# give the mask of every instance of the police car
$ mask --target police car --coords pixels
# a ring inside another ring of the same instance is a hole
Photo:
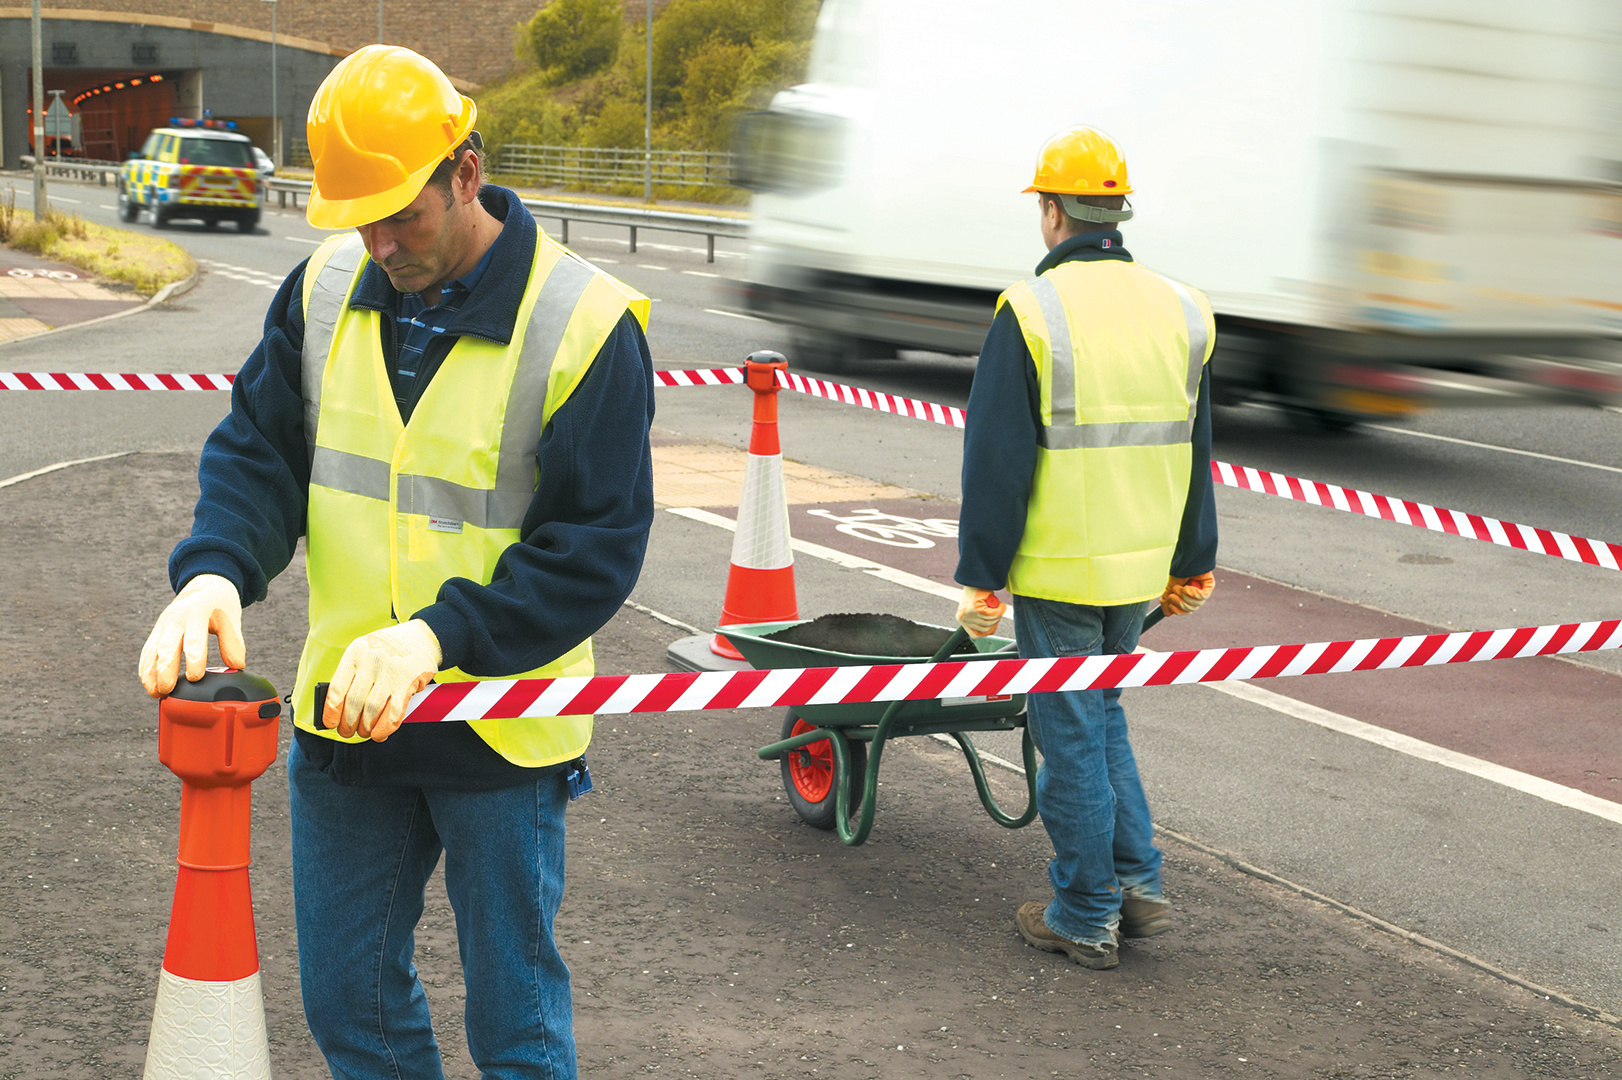
[[[172,219],[199,219],[211,228],[223,220],[234,220],[240,232],[252,233],[260,220],[263,190],[250,139],[234,131],[235,122],[171,118],[170,125],[153,130],[140,150],[133,152],[121,167],[118,180],[119,213],[125,222],[135,222],[143,208],[149,211],[155,228],[165,228]]]

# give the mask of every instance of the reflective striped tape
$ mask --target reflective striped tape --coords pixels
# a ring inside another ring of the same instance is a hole
[[[1450,534],[1615,570],[1622,569],[1622,545],[1504,521],[1483,515],[1471,514],[1314,481],[1212,461],[1212,478],[1224,485]]]
[[[133,373],[52,373],[0,372],[0,389],[15,390],[229,390],[235,378],[234,374],[155,374]]]
[[[1285,498],[1615,570],[1622,569],[1622,545],[1395,498],[1213,460],[1211,467],[1214,480],[1227,486]],[[236,377],[230,374],[34,373],[0,373],[0,390],[228,390]],[[958,428],[965,427],[965,410],[779,371],[778,382],[781,387],[819,398]],[[743,368],[711,368],[655,372],[655,385],[669,387],[741,385],[744,379]]]
[[[714,368],[673,371],[655,371],[655,385],[662,387],[674,387],[740,385],[744,382],[744,368]]]
[[[1326,642],[1094,656],[755,670],[457,682],[432,686],[411,699],[405,721],[424,722],[865,703],[1236,681],[1442,665],[1622,648],[1622,619],[1501,629]]]

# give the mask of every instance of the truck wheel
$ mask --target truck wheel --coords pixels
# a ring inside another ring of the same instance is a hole
[[[260,213],[256,212],[249,216],[239,217],[237,220],[237,225],[239,232],[246,234],[252,234],[256,229],[260,219]]]
[[[152,224],[155,229],[167,229],[170,223],[171,215],[168,208],[159,205],[155,205],[151,208]]]
[[[1358,426],[1360,418],[1353,414],[1313,407],[1291,406],[1286,408],[1286,417],[1291,426],[1301,431],[1314,433],[1335,434],[1350,432]]]
[[[859,365],[862,351],[860,339],[845,335],[799,329],[794,335],[791,361],[799,367],[830,374],[845,374],[854,371]]]
[[[121,189],[118,196],[118,211],[120,219],[127,223],[134,223],[138,218],[140,209],[139,205],[130,200],[127,190]]]
[[[798,749],[780,759],[782,779],[789,801],[799,815],[808,825],[826,831],[834,828],[837,792],[835,787],[837,762],[831,743],[825,739]],[[864,741],[847,740],[851,768],[850,775],[844,779],[850,793],[850,809],[853,816],[857,811],[866,773],[867,747]],[[780,738],[785,739],[813,730],[815,726],[800,718],[795,710],[789,708],[785,715]]]

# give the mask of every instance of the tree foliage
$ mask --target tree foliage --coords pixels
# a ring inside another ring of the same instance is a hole
[[[531,54],[538,68],[549,73],[553,82],[570,82],[591,76],[613,63],[617,55],[624,25],[621,0],[550,0],[528,23],[524,31]]]
[[[550,0],[516,30],[515,53],[537,67],[482,91],[478,98],[480,128],[492,148],[514,143],[635,148],[644,144],[647,39],[643,2],[632,4],[629,19],[620,0]],[[659,148],[721,150],[729,148],[736,115],[745,110],[765,107],[776,91],[803,80],[819,0],[671,0],[655,15],[653,31],[654,143]]]

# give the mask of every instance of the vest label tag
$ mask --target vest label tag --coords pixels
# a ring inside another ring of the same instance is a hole
[[[463,532],[463,521],[459,519],[454,519],[429,516],[428,521],[428,527],[430,531],[459,534]]]

